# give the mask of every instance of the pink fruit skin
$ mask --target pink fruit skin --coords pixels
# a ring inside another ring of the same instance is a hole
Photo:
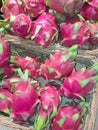
[[[59,79],[63,77],[68,76],[72,71],[74,67],[74,62],[72,58],[67,59],[69,60],[64,61],[64,59],[62,59],[68,55],[68,53],[63,52],[61,53],[56,53],[49,58],[51,59],[47,59],[43,65],[42,69],[42,73],[41,71],[43,77],[47,79]]]
[[[22,10],[21,6],[18,5],[17,0],[9,0],[4,2],[2,3],[4,3],[2,9],[0,10],[4,13],[3,17],[4,15],[4,19],[9,20],[10,20],[11,15],[12,16],[16,16],[24,11]]]
[[[69,23],[72,24],[76,23],[77,22],[81,22],[81,18],[80,20],[78,16],[67,16],[65,20],[65,21],[68,25]]]
[[[12,101],[12,95],[8,90],[4,89],[0,89],[0,111],[6,113],[6,114],[10,114],[10,112]],[[2,95],[2,96],[1,97],[1,95]]]
[[[65,0],[49,0],[49,5],[51,8],[59,13],[64,14],[65,13],[64,10],[64,6]]]
[[[81,9],[85,2],[85,0],[67,0],[69,1],[63,0],[48,0],[50,1],[46,3],[48,3],[48,6],[51,6],[49,7],[61,14],[67,14],[71,15],[74,14]]]
[[[91,93],[92,93],[93,89],[95,85],[95,83],[93,79],[91,78],[94,76],[92,71],[90,70],[84,70],[82,69],[78,71],[73,71],[71,75],[69,77],[65,78],[64,82],[61,88],[61,91],[62,95],[63,95],[69,98],[73,98],[80,99]],[[85,83],[82,85],[82,84],[84,80]]]
[[[30,35],[31,27],[32,29],[32,22],[30,18],[24,14],[21,14],[17,15],[12,25],[12,29],[15,35],[17,35],[25,39],[27,37]]]
[[[81,10],[80,13],[86,20],[98,20],[98,9],[97,4],[98,6],[98,0],[92,0],[92,1],[88,3],[90,4],[85,4]]]
[[[41,45],[45,47],[46,47],[51,43],[53,43],[56,38],[57,40],[58,32],[56,23],[55,18],[54,16],[48,13],[43,13],[43,14],[39,16],[37,20],[35,20],[32,30],[31,34],[33,39],[34,39],[34,40],[36,44],[37,45]]]
[[[89,31],[90,29],[90,35],[88,40],[89,44],[94,45],[92,44],[97,44],[98,42],[98,24],[96,23],[91,23],[93,24],[89,23],[88,26]]]
[[[1,74],[0,72],[0,76],[4,77],[2,78],[7,78],[11,77],[14,73],[14,66],[10,66],[9,64],[5,65],[4,67],[0,68]]]
[[[1,68],[8,64],[9,63],[10,51],[8,42],[4,40],[1,38],[0,39],[0,68]]]
[[[62,108],[61,108],[56,116],[53,120],[52,125],[52,130],[81,130],[80,126],[81,120],[81,114],[82,110],[80,106],[66,106]],[[61,121],[62,119],[62,123]]]
[[[2,80],[1,84],[2,88],[9,90],[11,92],[13,92],[15,88],[16,85],[17,87],[17,85],[21,79],[20,78],[19,76],[13,76]]]
[[[47,85],[41,89],[40,96],[40,103],[41,101],[40,109],[40,113],[44,112],[43,111],[47,114],[45,115],[50,115],[53,111],[54,107],[55,108],[57,109],[60,103],[60,97],[58,92],[54,86],[50,85]]]
[[[38,103],[39,102],[38,95],[35,88],[36,84],[30,85],[28,81],[21,80],[17,86],[15,88],[12,99],[12,116],[15,121],[19,121],[20,123],[24,123],[28,121],[29,121],[29,119],[33,117],[35,109],[36,109],[36,106]]]
[[[36,58],[32,57],[24,57],[26,58],[22,57],[12,56],[11,58],[13,63],[15,63],[17,67],[20,67],[23,71],[23,73],[26,69],[27,70],[29,71],[29,75],[31,78],[34,77],[39,77],[40,75],[40,71],[41,61]]]
[[[24,12],[32,18],[35,17],[37,17],[44,12],[45,12],[46,8],[45,3],[44,5],[43,1],[37,0],[25,0],[24,3],[25,8],[26,12]]]
[[[60,26],[61,33],[63,38],[62,42],[63,46],[71,46],[75,44],[79,44],[77,45],[82,46],[88,44],[89,32],[88,28],[85,26],[87,26],[86,23],[80,22],[76,22],[74,23],[62,23]]]
[[[86,0],[69,0],[67,1],[65,0],[64,7],[66,13],[70,15],[74,14],[80,11],[80,10],[83,6]]]
[[[60,104],[60,97],[59,93],[54,86],[48,84],[48,85],[45,86],[41,89],[40,94],[40,103],[39,110],[39,114],[37,118],[37,120],[34,126],[35,126],[34,130],[40,130],[44,129],[45,125],[51,121],[51,120],[57,113],[58,108]]]

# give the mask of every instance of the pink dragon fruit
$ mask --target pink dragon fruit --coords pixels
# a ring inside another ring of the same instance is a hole
[[[12,97],[12,95],[8,90],[4,89],[0,89],[0,111],[5,113],[9,115],[10,115],[11,111]]]
[[[1,38],[0,39],[0,68],[1,68],[8,64],[9,62],[10,55],[10,51],[8,42],[4,40]]]
[[[0,77],[4,78],[8,78],[12,76],[14,73],[14,66],[10,66],[9,64],[5,65],[4,67],[0,68]]]
[[[97,44],[98,42],[98,24],[96,23],[88,23],[88,28],[90,32],[90,35],[88,40],[89,44],[94,45],[92,44]]]
[[[65,78],[64,82],[61,88],[60,87],[61,94],[69,98],[82,99],[84,99],[82,98],[91,93],[92,93],[96,83],[98,80],[98,63],[95,64],[90,68],[89,69],[83,68],[77,71],[73,71],[71,75],[70,76]]]
[[[67,16],[65,20],[65,21],[68,25],[70,23],[71,24],[75,24],[77,22],[82,22],[80,18],[76,15],[74,16]]]
[[[36,122],[35,120],[34,130],[40,130],[44,129],[52,118],[57,114],[57,110],[60,103],[60,97],[58,92],[55,87],[48,84],[49,85],[47,85],[41,89],[40,94],[40,103],[38,116]]]
[[[23,71],[23,73],[26,69],[27,70],[29,71],[29,75],[31,78],[34,77],[38,77],[39,75],[41,63],[41,61],[36,58],[32,57],[25,56],[27,57],[23,58],[25,57],[11,56],[11,62],[15,64],[16,64],[16,66],[21,68]]]
[[[26,11],[24,12],[32,18],[35,17],[37,17],[44,12],[45,12],[46,8],[45,4],[40,0],[26,0],[24,2],[25,9]]]
[[[14,90],[18,83],[20,82],[21,78],[18,74],[17,76],[13,76],[9,78],[3,79],[0,84],[1,88],[6,89],[13,93]]]
[[[67,13],[65,14],[70,14],[70,15],[74,14],[80,10],[84,4],[85,2],[85,0],[67,0],[69,1],[63,0],[44,0],[46,1],[46,5],[49,6],[51,7],[49,8],[51,8],[59,13],[63,14]]]
[[[54,117],[53,121],[51,127],[52,125],[52,130],[81,130],[81,122],[82,116],[81,118],[82,108],[79,106],[65,106],[61,108],[56,116],[57,117]]]
[[[57,39],[58,33],[57,26],[55,21],[55,17],[52,15],[48,13],[43,13],[43,14],[38,17],[38,18],[34,23],[31,34],[32,35],[32,39],[34,39],[34,40],[37,45],[41,45],[45,47],[46,47],[55,40]]]
[[[3,5],[1,10],[3,13],[4,19],[6,20],[13,21],[13,18],[24,11],[22,10],[21,6],[18,5],[17,0],[5,0],[4,2],[3,0]]]
[[[69,75],[72,71],[74,67],[75,63],[74,61],[77,55],[77,50],[78,46],[76,45],[75,45],[72,47],[67,51],[66,52],[62,52],[56,53],[49,58],[51,59],[47,59],[43,65],[42,67],[42,71],[41,72],[43,77],[47,79],[61,79],[61,78]]]
[[[86,0],[69,0],[67,1],[65,0],[64,7],[64,11],[70,15],[74,14],[80,11],[80,10],[83,6]]]
[[[34,112],[36,109],[36,107],[39,101],[38,96],[36,89],[36,86],[40,85],[37,82],[33,81],[31,85],[28,78],[28,76],[24,75],[24,78],[20,78],[22,79],[19,81],[20,82],[16,84],[13,94],[12,99],[12,116],[15,122],[16,121],[17,121],[21,123],[24,123],[28,121],[34,116]]]
[[[86,20],[98,20],[98,9],[97,4],[98,6],[98,0],[91,0],[90,2],[85,4],[81,10],[80,13]]]
[[[14,21],[12,25],[12,29],[15,35],[17,35],[23,38],[25,38],[29,37],[31,30],[32,26],[32,22],[30,18],[24,14],[20,14],[16,16]]]
[[[82,46],[86,44],[87,46],[88,42],[89,34],[89,29],[85,26],[87,26],[86,23],[79,21],[81,22],[77,22],[70,24],[72,23],[63,23],[60,25],[60,29],[62,34],[63,39],[62,42],[63,46],[71,46],[75,44],[79,44],[77,45]]]

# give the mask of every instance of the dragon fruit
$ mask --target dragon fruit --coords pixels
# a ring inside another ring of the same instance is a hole
[[[5,113],[9,115],[10,115],[11,111],[12,99],[12,95],[8,90],[4,89],[0,89],[0,111]]]
[[[10,55],[10,51],[8,42],[4,40],[1,38],[0,39],[0,68],[1,68],[8,64],[9,62]]]
[[[61,88],[60,87],[61,94],[69,98],[81,99],[87,95],[92,93],[96,83],[98,80],[98,63],[95,64],[90,68],[89,69],[83,68],[77,71],[74,70],[70,76],[65,78],[64,82]]]
[[[74,16],[67,16],[65,19],[65,21],[68,25],[70,23],[71,24],[75,24],[77,22],[82,22],[80,18],[78,18],[80,17],[76,15]]]
[[[49,8],[51,8],[56,11],[57,11],[57,13],[65,14],[69,14],[70,15],[74,14],[80,10],[84,4],[85,2],[85,0],[67,0],[69,1],[63,0],[44,0],[46,1],[46,5],[49,6],[51,7]]]
[[[18,5],[17,0],[3,0],[3,5],[1,9],[1,10],[3,13],[4,19],[9,21],[13,21],[13,18],[17,16],[19,14],[23,12],[22,8],[20,8],[22,7]]]
[[[20,14],[16,16],[14,21],[12,25],[12,29],[15,35],[17,35],[25,39],[25,38],[29,37],[31,30],[32,26],[32,22],[30,18],[24,14]]]
[[[58,33],[57,26],[55,21],[55,17],[52,15],[48,13],[43,13],[43,14],[39,16],[37,20],[35,20],[32,30],[31,35],[33,36],[30,38],[34,39],[34,40],[37,45],[41,45],[45,47],[46,47],[55,40],[57,39]]]
[[[60,103],[60,97],[58,92],[54,86],[47,84],[49,85],[47,85],[41,89],[40,94],[40,103],[38,115],[36,120],[35,121],[34,130],[40,130],[44,129],[52,118],[57,114],[57,110]]]
[[[71,15],[79,12],[80,10],[83,6],[86,0],[69,0],[67,1],[65,0],[64,6],[64,10],[67,14]]]
[[[81,122],[82,116],[81,118],[82,108],[79,106],[65,106],[61,108],[56,116],[57,117],[54,117],[53,121],[51,127],[52,125],[52,130],[81,130]]]
[[[98,6],[98,0],[91,0],[90,2],[85,4],[81,10],[80,13],[86,20],[98,20],[98,9],[97,4]]]
[[[86,23],[79,21],[81,22],[77,22],[70,24],[72,23],[63,23],[60,25],[60,29],[62,34],[63,39],[62,42],[63,46],[71,46],[75,44],[78,44],[80,47],[84,45],[87,45],[88,43],[89,34],[90,34],[89,30],[86,26],[88,25]]]
[[[10,66],[9,64],[5,65],[4,67],[0,68],[0,77],[4,78],[8,78],[12,76],[14,73],[14,66]]]
[[[26,0],[22,3],[24,3],[25,9],[25,14],[29,15],[31,18],[36,17],[37,17],[44,12],[45,12],[46,8],[45,3],[44,5],[43,1],[39,0]]]
[[[42,67],[42,71],[41,72],[43,77],[47,79],[61,79],[61,78],[69,75],[72,71],[74,67],[75,63],[74,61],[77,55],[77,50],[78,46],[76,45],[75,45],[68,50],[69,51],[64,52],[60,52],[56,53],[49,58],[51,59],[47,59],[43,65]]]
[[[29,75],[31,78],[33,77],[37,77],[41,74],[39,74],[40,71],[41,61],[36,58],[32,57],[25,56],[27,57],[23,58],[25,57],[11,56],[11,62],[15,64],[16,66],[21,68],[23,71],[23,73],[26,69],[27,70],[29,71]]]
[[[89,44],[94,45],[92,44],[97,44],[98,42],[98,24],[96,23],[88,23],[88,28],[90,31],[90,35],[88,40]]]
[[[22,78],[21,76],[21,81],[20,79],[19,83],[17,83],[13,92],[12,101],[12,116],[14,120],[14,121],[18,121],[19,123],[23,123],[27,122],[34,116],[34,112],[36,109],[36,107],[39,101],[38,96],[38,94],[36,90],[36,86],[40,85],[37,82],[33,81],[32,84],[30,83],[27,75],[23,75],[25,76]],[[25,71],[25,74],[28,72],[29,71]]]
[[[0,84],[0,87],[4,89],[6,89],[13,93],[14,90],[18,83],[20,82],[21,78],[19,75],[15,76],[13,75],[12,77],[8,77],[8,78],[2,80]]]

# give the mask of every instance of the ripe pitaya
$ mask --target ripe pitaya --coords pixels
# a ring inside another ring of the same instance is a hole
[[[41,45],[45,47],[47,47],[50,43],[54,43],[52,42],[57,39],[58,33],[57,26],[55,21],[55,17],[52,15],[48,13],[43,13],[43,14],[39,16],[37,20],[35,20],[32,30],[31,35],[32,35],[32,39],[34,39],[34,40],[37,45]]]
[[[76,15],[74,16],[67,16],[65,19],[65,21],[68,25],[70,23],[71,24],[75,24],[77,22],[82,22],[80,18]]]
[[[86,44],[87,46],[88,42],[89,34],[89,29],[85,26],[87,26],[86,23],[84,23],[80,21],[81,22],[77,22],[70,24],[72,23],[62,23],[60,26],[61,31],[63,39],[62,42],[63,46],[71,46],[75,44],[79,44],[77,45],[82,46]]]
[[[4,18],[5,20],[14,21],[12,19],[19,14],[23,12],[22,8],[20,8],[22,7],[18,5],[17,0],[3,0],[3,5],[1,10],[3,13]]]
[[[66,77],[62,86],[60,89],[61,90],[61,94],[69,98],[72,98],[81,99],[87,95],[91,93],[92,93],[96,83],[98,80],[98,63],[95,64],[90,68],[89,69],[83,68],[77,71],[73,71],[71,75],[68,77]]]
[[[47,59],[43,65],[42,68],[42,72],[41,72],[43,77],[47,79],[61,79],[63,77],[67,76],[71,73],[73,69],[75,64],[74,60],[76,59],[77,54],[77,50],[78,46],[76,45],[72,47],[67,51],[65,52],[60,52],[56,53],[49,58],[51,59]]]
[[[44,129],[53,117],[57,114],[57,110],[60,103],[60,98],[59,93],[54,86],[48,85],[47,85],[41,89],[40,94],[40,101],[39,112],[37,116],[37,120],[35,120],[34,130],[40,130]]]
[[[46,8],[45,4],[40,0],[26,0],[22,3],[24,3],[25,9],[25,14],[29,15],[31,18],[36,17],[37,17],[44,12],[45,12]]]
[[[9,63],[10,51],[8,42],[4,40],[1,38],[0,39],[0,68],[1,68],[8,64]]]
[[[83,6],[86,0],[69,0],[67,1],[65,0],[64,7],[64,11],[70,15],[77,13],[78,13]]]
[[[81,10],[80,14],[87,20],[98,20],[98,0],[91,0],[90,2],[85,4]]]
[[[12,30],[14,33],[14,34],[19,36],[23,38],[27,38],[30,34],[30,33],[32,26],[32,22],[30,18],[24,14],[20,14],[16,16],[14,21],[12,25]]]
[[[36,58],[32,57],[25,56],[27,57],[23,58],[25,57],[11,56],[11,62],[15,64],[16,64],[16,66],[21,68],[23,71],[24,72],[26,70],[30,71],[29,72],[29,76],[32,77],[38,77],[39,75],[41,63],[41,61]]]
[[[81,130],[80,126],[81,128],[81,122],[82,116],[81,118],[82,108],[79,106],[65,106],[61,108],[55,118],[54,118],[51,127],[52,125],[52,130]]]
[[[71,15],[76,13],[81,9],[85,2],[85,0],[67,0],[69,1],[63,0],[44,0],[46,1],[46,5],[49,6],[51,7],[49,8],[51,8],[59,13],[64,14],[64,13],[69,14]]]
[[[4,79],[1,81],[0,86],[1,88],[6,89],[13,93],[14,90],[18,83],[20,82],[21,78],[20,76],[12,76],[12,77]]]
[[[12,95],[8,90],[4,89],[0,89],[0,111],[5,113],[9,115],[10,115],[11,109],[12,99]]]
[[[10,64],[5,65],[4,67],[0,68],[0,77],[4,78],[8,78],[12,76],[14,73],[14,67],[9,65]]]
[[[36,109],[36,107],[39,101],[38,96],[36,89],[36,86],[40,85],[37,82],[33,81],[32,84],[29,82],[28,75],[26,75],[26,71],[27,72],[26,70],[24,75],[23,76],[22,74],[23,78],[21,77],[21,81],[20,79],[19,83],[17,83],[13,92],[12,101],[12,116],[15,122],[16,121],[17,121],[21,123],[24,123],[28,121],[33,117],[34,113],[34,112]]]
[[[98,24],[96,23],[88,23],[88,28],[90,32],[90,35],[88,40],[89,44],[94,45],[92,44],[97,44],[98,42]]]

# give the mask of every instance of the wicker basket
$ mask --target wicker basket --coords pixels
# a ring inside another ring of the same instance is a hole
[[[24,56],[32,56],[30,55],[38,56],[42,55],[46,56],[50,56],[48,55],[51,54],[55,52],[58,52],[67,50],[69,48],[62,47],[59,45],[52,45],[45,49],[44,49],[40,47],[35,45],[33,41],[29,40],[24,40],[16,36],[7,35],[1,34],[1,37],[9,42],[12,52],[12,54],[13,56],[16,52],[17,51],[19,55]],[[83,129],[84,130],[97,130],[96,125],[97,114],[98,106],[98,101],[97,103],[98,95],[98,87],[97,87],[96,87],[96,91],[93,95],[90,111],[87,115],[85,119],[85,123]],[[98,50],[97,48],[93,50],[84,49],[80,49],[78,52],[77,63],[79,63],[80,64],[88,67],[92,65],[94,62],[98,61]],[[9,119],[10,118],[3,115],[0,115],[0,125],[9,127],[12,130],[33,130],[33,126],[25,126],[17,124],[11,121],[13,120]],[[97,85],[96,86],[98,86],[98,83]]]

